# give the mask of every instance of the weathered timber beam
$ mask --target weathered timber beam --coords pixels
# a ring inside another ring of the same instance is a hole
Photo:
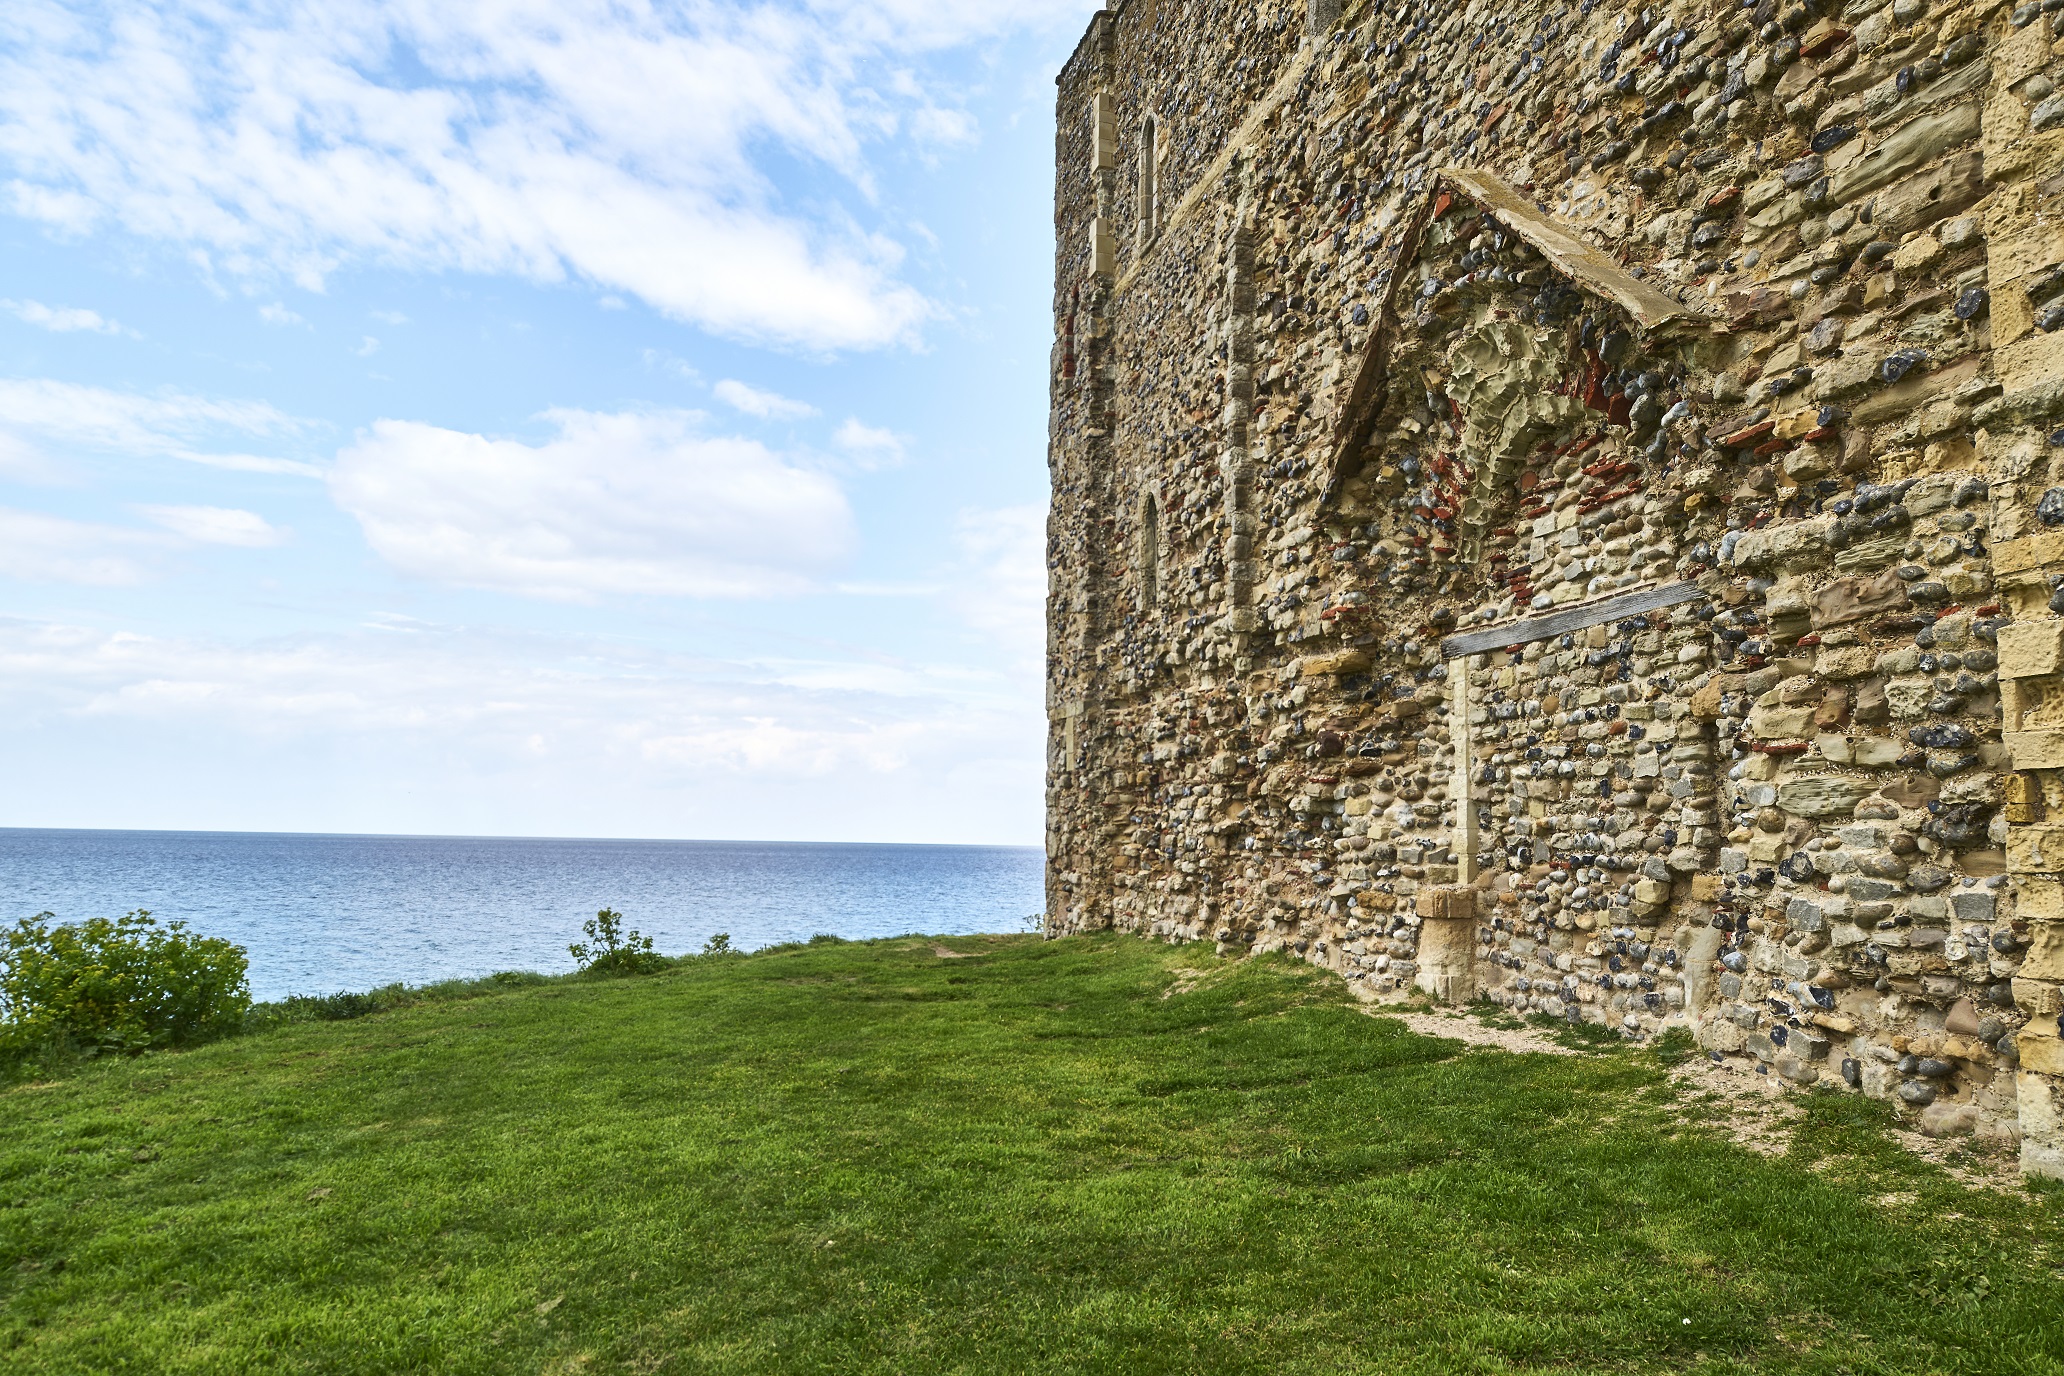
[[[1604,253],[1566,231],[1517,190],[1489,172],[1448,167],[1441,174],[1442,180],[1458,189],[1545,256],[1555,268],[1585,288],[1620,305],[1645,330],[1695,313],[1626,271]]]
[[[1443,639],[1440,648],[1442,659],[1451,659],[1529,643],[1628,616],[1677,605],[1697,599],[1705,595],[1697,585],[1688,581],[1636,590],[1608,598],[1478,630],[1466,631]]]

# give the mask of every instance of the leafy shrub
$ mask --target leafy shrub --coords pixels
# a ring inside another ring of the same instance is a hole
[[[621,975],[652,973],[667,968],[672,962],[656,952],[653,941],[634,930],[624,930],[622,914],[605,907],[582,925],[588,941],[571,943],[568,948],[583,973]]]
[[[418,987],[396,982],[365,992],[342,992],[326,995],[290,995],[279,1001],[255,1005],[246,1020],[246,1030],[261,1030],[276,1026],[317,1021],[343,1021],[421,1004],[478,998],[516,988],[525,988],[552,982],[549,977],[530,972],[505,971],[477,979],[452,979]]]
[[[340,992],[327,995],[290,995],[267,1008],[279,1022],[351,1020],[380,1011],[385,1007],[375,993]]]
[[[144,909],[116,919],[94,918],[75,924],[51,925],[52,913],[22,920],[0,936],[0,1048],[17,1054],[70,1044],[92,1053],[184,1044],[238,1030],[250,1006],[245,949],[226,940],[189,933],[181,921],[160,924]]]
[[[707,939],[700,954],[704,956],[719,956],[740,954],[732,944],[729,934],[720,932]],[[812,937],[813,944],[819,938]]]

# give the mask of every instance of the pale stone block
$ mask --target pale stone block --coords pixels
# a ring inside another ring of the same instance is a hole
[[[2029,877],[2017,882],[2017,912],[2022,919],[2032,922],[2064,922],[2064,881],[2049,877]]]
[[[2012,871],[2025,874],[2051,874],[2064,872],[2064,827],[2056,824],[2033,824],[2010,829],[2007,841],[2008,863]]]
[[[1874,665],[1873,651],[1870,647],[1860,645],[1835,648],[1821,647],[1816,656],[1814,672],[1820,677],[1830,679],[1845,679],[1863,676],[1872,672]]]
[[[2018,973],[2020,978],[2054,981],[2064,980],[2064,928],[2054,924],[2043,924],[2033,927],[2028,949]]]
[[[2005,743],[2016,769],[2064,769],[2064,730],[2006,732]]]
[[[1091,116],[1093,133],[1092,170],[1099,171],[1115,168],[1117,164],[1117,150],[1116,123],[1114,99],[1109,93],[1098,93],[1093,97]]]
[[[2021,1168],[2025,1173],[2064,1178],[2064,1094],[2060,1094],[2057,1080],[2024,1066],[2016,1072],[2015,1083],[2017,1111],[2021,1133]]]
[[[1934,692],[1932,681],[1924,676],[1893,680],[1886,688],[1886,702],[1892,716],[1901,719],[1909,719],[1924,716]]]
[[[2002,575],[2033,571],[2064,562],[2064,531],[2051,531],[1999,542],[1992,549],[1995,574]]]
[[[1939,240],[1932,235],[1924,232],[1899,247],[1891,257],[1895,271],[1904,277],[1921,272],[1941,260],[1945,251]]]
[[[2000,628],[1998,634],[1999,675],[2006,678],[2027,678],[2048,676],[2064,671],[2064,618],[2031,621],[2016,621]]]
[[[2045,24],[2039,22],[2011,32],[1994,47],[1990,55],[1993,83],[1998,87],[2010,87],[2047,65],[2050,59],[2050,43]]]
[[[1102,216],[1091,220],[1090,232],[1091,268],[1093,273],[1100,275],[1112,275],[1115,270],[1115,238],[1108,222]]]
[[[2021,1070],[2055,1076],[2064,1074],[2064,1040],[2056,1036],[2053,1028],[2050,1035],[2042,1035],[2036,1024],[2031,1023],[2016,1034],[2016,1044],[2019,1050]]]
[[[1736,568],[1745,568],[1822,558],[1825,553],[1825,537],[1835,518],[1829,515],[1764,528],[1742,534],[1736,541],[1733,558]]]
[[[1996,351],[1994,357],[1996,371],[2003,384],[2010,390],[2064,374],[2064,330],[2028,335]]]
[[[1993,231],[1988,247],[1988,274],[1991,281],[2006,286],[2020,282],[2024,278],[2044,272],[2064,256],[2064,226],[2050,220],[2040,220],[2030,217],[2014,224],[2011,230],[2002,225]]]
[[[1748,729],[1756,737],[1767,740],[1784,740],[1801,739],[1811,734],[1813,729],[1813,707],[1762,707],[1751,710]]]
[[[2017,978],[2011,981],[2014,1002],[2019,1011],[2032,1018],[2055,1018],[2064,1008],[2064,997],[2060,997],[2060,987],[2056,982]]]
[[[1321,655],[1308,656],[1301,660],[1299,665],[1300,671],[1306,678],[1327,674],[1347,674],[1360,672],[1370,666],[1371,658],[1367,652],[1359,649],[1349,649]]]

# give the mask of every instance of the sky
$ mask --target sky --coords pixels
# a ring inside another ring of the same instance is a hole
[[[1096,0],[119,0],[10,0],[0,8],[0,759],[0,826],[1038,844],[1042,825],[1043,541],[1054,83]]]

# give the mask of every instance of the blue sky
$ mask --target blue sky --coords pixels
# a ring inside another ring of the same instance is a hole
[[[1038,843],[1040,835],[1041,675],[1053,76],[1094,0],[874,0],[844,5],[382,0],[88,4],[14,0],[0,12],[0,742],[10,766],[0,825]]]

